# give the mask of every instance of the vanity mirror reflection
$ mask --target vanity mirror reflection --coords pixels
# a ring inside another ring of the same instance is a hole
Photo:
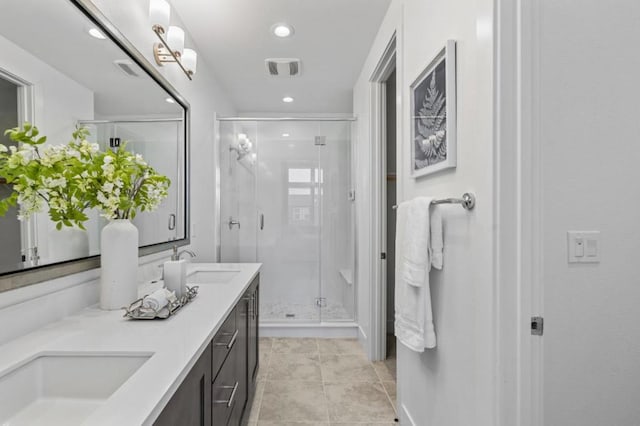
[[[126,149],[141,154],[151,166],[171,180],[168,198],[154,212],[141,212],[133,221],[139,230],[140,255],[168,249],[174,244],[181,245],[188,244],[188,204],[186,196],[188,186],[188,104],[87,0],[3,0],[0,19],[0,130],[16,127],[25,122],[34,123],[47,138],[47,144],[66,144],[77,126],[86,126],[90,132],[89,141],[98,143],[102,149],[115,149],[127,140]],[[0,291],[97,266],[99,261],[100,229],[108,223],[95,211],[89,211],[90,220],[85,223],[86,231],[70,228],[57,230],[45,211],[25,221],[18,220],[18,212],[14,209],[0,219]],[[0,197],[7,197],[12,188],[0,177]],[[39,278],[28,278],[26,272],[39,271]],[[12,142],[2,134],[0,142],[8,147]]]

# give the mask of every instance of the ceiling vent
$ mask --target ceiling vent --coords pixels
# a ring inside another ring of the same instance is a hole
[[[269,58],[265,60],[266,69],[270,75],[276,77],[294,77],[300,75],[301,71],[301,63],[299,59],[293,58]]]
[[[132,61],[128,60],[124,59],[126,60],[115,60],[114,63],[122,72],[129,76],[134,77],[139,77],[139,73],[137,71],[136,66]]]

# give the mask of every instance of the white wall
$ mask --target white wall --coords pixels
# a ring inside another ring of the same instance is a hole
[[[197,71],[193,81],[189,81],[178,66],[170,64],[157,68],[189,103],[191,108],[191,248],[198,256],[198,261],[216,261],[215,243],[217,235],[215,212],[215,159],[217,155],[215,129],[215,113],[222,115],[233,115],[234,108],[221,87],[217,82],[211,67],[199,55]],[[140,52],[144,54],[148,61],[156,66],[153,58],[152,47],[157,41],[157,37],[152,31],[148,21],[148,0],[94,0],[95,4],[105,15]],[[180,26],[185,30],[186,36],[185,46],[193,48],[198,52],[198,47],[188,33],[189,28],[183,24],[173,8],[171,24]]]
[[[398,93],[402,111],[397,153],[398,187],[398,202],[420,195],[443,197],[459,196],[466,191],[474,192],[479,200],[476,209],[470,213],[457,206],[444,206],[445,248],[445,264],[443,272],[431,273],[431,284],[435,326],[438,336],[438,347],[419,355],[400,346],[398,353],[399,414],[402,425],[493,425],[494,354],[493,315],[493,136],[492,132],[493,108],[493,41],[492,28],[493,2],[489,0],[470,2],[462,0],[394,0],[354,89],[354,110],[358,116],[358,247],[371,247],[369,206],[371,195],[369,164],[371,160],[370,119],[370,77],[394,31],[397,35],[398,66]],[[409,110],[409,85],[444,45],[447,39],[457,40],[458,112],[458,165],[456,169],[416,180],[410,177]],[[363,333],[370,339],[370,302],[372,285],[369,270],[373,255],[362,249],[358,261],[359,318]]]
[[[640,180],[638,136],[640,132],[637,107],[639,93],[640,57],[637,46],[640,35],[640,4],[631,0],[613,2],[582,1],[579,6],[568,0],[540,3],[539,14],[534,17],[539,56],[534,67],[534,78],[540,83],[533,97],[539,101],[535,109],[540,114],[536,124],[541,150],[541,160],[537,167],[541,171],[542,255],[542,296],[545,320],[544,345],[544,425],[640,425],[640,327],[638,323],[640,293],[636,260],[640,245],[638,184]],[[601,262],[597,264],[568,264],[566,234],[570,230],[601,230]]]

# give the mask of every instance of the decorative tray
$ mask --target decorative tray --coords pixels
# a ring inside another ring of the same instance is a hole
[[[144,320],[165,319],[175,314],[183,307],[192,301],[197,295],[199,286],[187,287],[186,294],[169,303],[159,310],[144,306],[144,300],[148,295],[136,300],[127,307],[122,307],[125,311],[123,317],[138,320]]]

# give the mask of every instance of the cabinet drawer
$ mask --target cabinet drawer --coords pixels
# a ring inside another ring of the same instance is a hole
[[[218,332],[214,337],[212,341],[212,377],[215,378],[219,373],[220,369],[229,353],[236,345],[240,333],[236,325],[236,308],[229,315]]]
[[[211,390],[212,400],[212,422],[213,426],[226,426],[229,420],[231,414],[238,403],[242,384],[237,374],[238,345],[234,345],[215,380],[213,381]]]

